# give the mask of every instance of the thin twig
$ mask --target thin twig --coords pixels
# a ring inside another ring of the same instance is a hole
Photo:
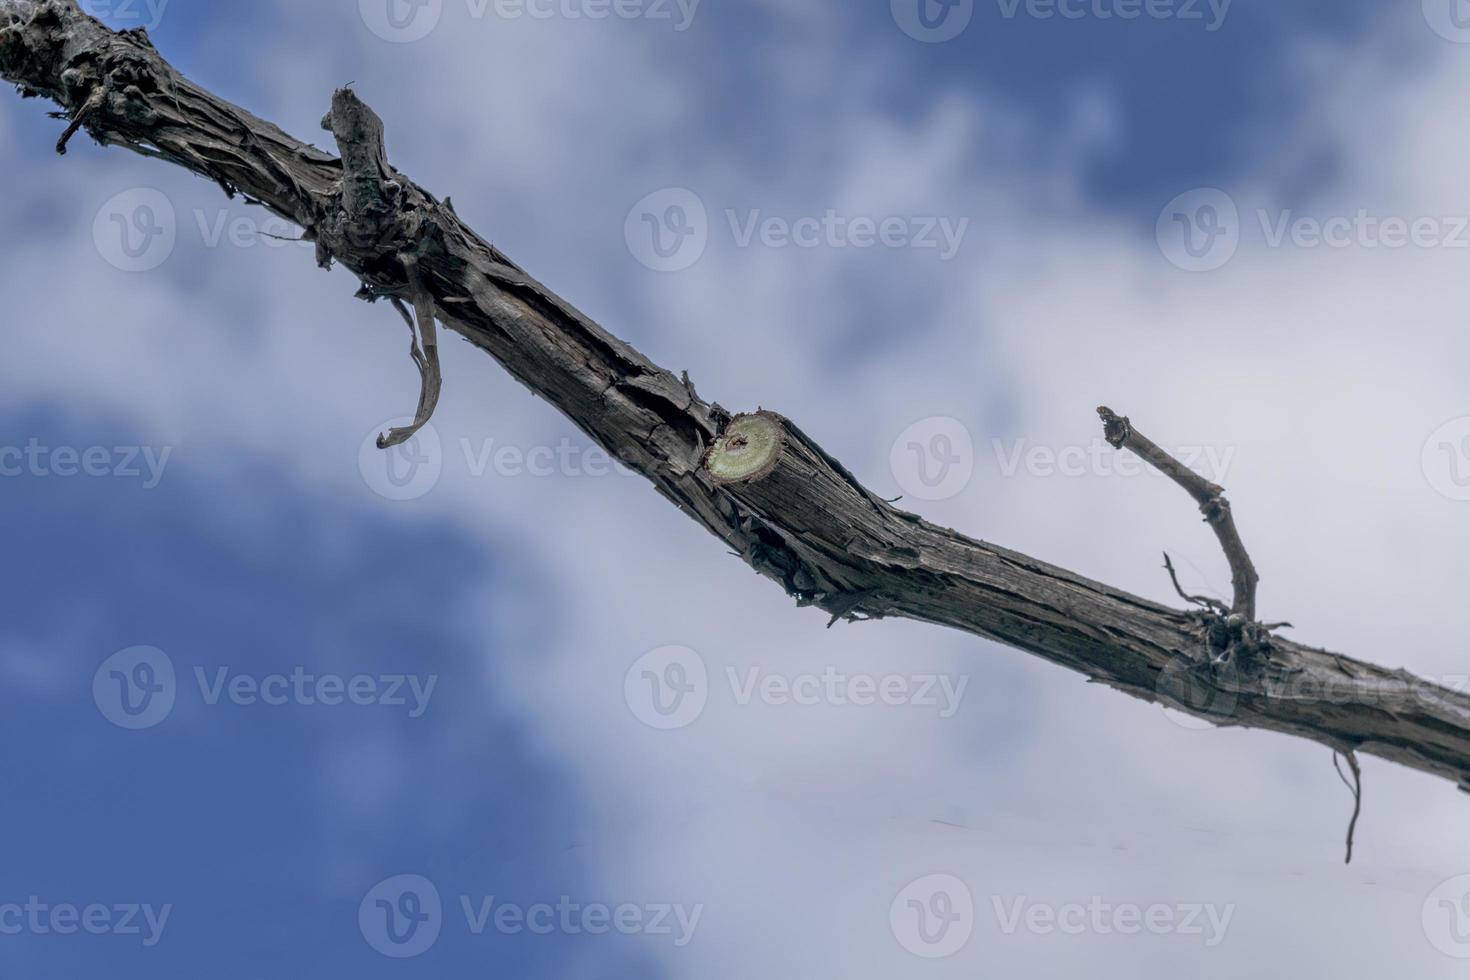
[[[1349,751],[1345,755],[1353,776],[1353,782],[1349,783],[1339,763],[1339,753],[1334,752],[1333,759],[1334,767],[1342,781],[1354,793],[1354,809],[1347,832],[1346,843],[1346,856],[1345,863],[1351,863],[1354,843],[1355,829],[1360,815],[1362,790],[1361,781],[1361,770],[1355,752]]]
[[[1106,439],[1115,448],[1132,450],[1171,479],[1194,498],[1220,542],[1231,568],[1234,599],[1230,611],[1243,617],[1250,622],[1255,622],[1255,592],[1259,579],[1234,522],[1229,502],[1225,498],[1223,488],[1204,479],[1150,440],[1138,433],[1127,417],[1119,416],[1107,407],[1100,407],[1097,412],[1104,422]]]
[[[87,120],[103,103],[106,97],[107,91],[105,86],[98,86],[76,112],[55,145],[56,154],[66,155],[69,142]]]
[[[1179,596],[1186,601],[1195,604],[1208,608],[1221,615],[1227,615],[1230,609],[1222,602],[1210,597],[1190,595],[1183,591],[1169,555],[1166,551],[1164,555],[1165,567],[1169,574],[1173,585]]]

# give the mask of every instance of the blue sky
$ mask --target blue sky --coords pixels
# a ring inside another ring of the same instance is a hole
[[[295,975],[603,977],[1059,973],[1233,976],[1263,960],[1366,977],[1389,967],[1446,978],[1459,968],[1418,919],[1426,895],[1469,868],[1461,801],[1444,786],[1373,763],[1358,865],[1339,866],[1347,802],[1323,750],[1257,734],[1194,732],[1143,706],[975,638],[891,622],[825,631],[635,479],[607,473],[580,434],[470,347],[449,339],[429,480],[397,498],[369,439],[413,404],[416,383],[395,315],[351,300],[351,276],[315,270],[309,251],[260,238],[262,214],[187,174],[79,139],[60,161],[44,105],[0,100],[11,329],[0,368],[0,448],[37,452],[0,478],[7,614],[0,626],[0,769],[9,852],[0,864],[0,928],[7,901],[172,907],[156,945],[128,935],[0,934],[0,975],[30,978]],[[169,2],[151,36],[194,80],[311,140],[334,87],[349,82],[386,118],[391,158],[559,292],[729,408],[779,407],[886,494],[924,495],[899,465],[904,433],[956,421],[977,473],[959,490],[912,503],[928,517],[1167,602],[1156,554],[1170,547],[1193,589],[1228,587],[1224,566],[1187,502],[1156,480],[1006,468],[1028,450],[1090,446],[1099,400],[1154,423],[1161,442],[1216,451],[1262,570],[1265,615],[1297,621],[1302,638],[1445,679],[1459,668],[1464,512],[1428,471],[1436,427],[1464,416],[1462,262],[1452,250],[1270,247],[1252,214],[1470,214],[1454,110],[1470,51],[1433,33],[1419,12],[1363,2],[1235,0],[1216,31],[1190,20],[1042,19],[979,0],[963,34],[937,45],[907,37],[887,3],[703,0],[684,32],[652,19],[477,19],[456,0],[424,40],[394,44],[374,35],[358,2]],[[1062,906],[1100,894],[1114,903],[1204,903],[1233,910],[1227,941],[1204,949],[1192,936],[1014,935],[990,912],[1020,895]],[[472,928],[461,908],[491,897],[522,910],[566,897],[584,907],[699,910],[693,936]],[[956,706],[747,703],[744,677],[830,673],[964,683]],[[938,872],[967,881],[984,926],[946,961],[917,960],[888,916],[895,892]],[[964,223],[953,256],[926,249],[741,242],[740,227],[821,217]],[[1241,211],[1239,254],[1207,273],[1181,272],[1154,227],[1171,198],[1222,187]],[[707,248],[688,267],[657,273],[624,232],[636,201],[686,188],[707,212]],[[286,677],[434,684],[423,704],[249,703],[197,679]],[[401,874],[432,880],[443,906],[437,942],[410,959],[382,955],[360,917]],[[142,731],[109,721],[110,657],[142,646],[160,651],[175,672],[172,711]],[[166,200],[176,244],[154,269],[128,273],[94,227],[145,190]],[[658,675],[671,658],[707,669],[709,706],[687,729],[660,731],[634,705],[643,667]],[[1360,562],[1402,569],[1362,600]],[[1405,645],[1401,610],[1421,610]],[[104,475],[76,473],[89,450]]]

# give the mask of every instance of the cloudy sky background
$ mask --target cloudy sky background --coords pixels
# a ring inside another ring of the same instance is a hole
[[[1368,759],[1356,861],[1342,866],[1342,838],[1352,804],[1324,748],[1260,733],[1200,729],[988,641],[898,621],[825,629],[634,478],[607,474],[571,425],[467,345],[448,339],[431,483],[396,501],[366,440],[413,406],[417,383],[395,314],[354,301],[351,275],[316,271],[309,249],[255,236],[266,217],[189,174],[78,138],[62,161],[41,103],[0,99],[9,327],[0,368],[0,445],[168,451],[161,479],[23,473],[0,478],[7,600],[0,647],[5,902],[173,905],[163,937],[0,934],[0,973],[13,977],[269,975],[638,977],[1194,975],[1462,976],[1470,927],[1438,904],[1470,892],[1469,800],[1448,784]],[[726,407],[788,413],[873,487],[939,522],[1167,603],[1159,551],[1169,549],[1191,590],[1228,591],[1228,569],[1189,500],[1159,477],[1120,475],[1109,451],[1074,475],[1010,461],[1018,451],[1090,451],[1099,435],[1094,406],[1110,403],[1161,444],[1217,459],[1260,573],[1262,615],[1294,622],[1298,639],[1456,684],[1469,675],[1463,629],[1470,455],[1466,382],[1470,191],[1463,106],[1470,51],[1445,5],[1243,0],[1200,19],[1041,18],[985,0],[953,40],[927,44],[905,33],[902,4],[710,0],[667,19],[514,16],[446,0],[426,37],[403,44],[376,35],[374,4],[172,1],[151,33],[162,52],[199,83],[312,140],[333,88],[348,82],[386,119],[391,159],[558,292]],[[313,674],[438,677],[423,716],[392,706],[208,704],[194,670],[263,677],[300,667]],[[580,904],[699,907],[694,936],[473,933],[459,899],[527,906],[565,896]],[[726,673],[792,678],[833,669],[848,677],[942,677],[965,692],[951,717],[928,705],[740,704]],[[953,258],[925,248],[742,245],[730,222],[824,216],[969,222]],[[92,678],[109,655],[143,644],[164,651],[179,674],[174,711],[156,727],[126,732],[98,710]],[[438,942],[411,960],[381,956],[359,924],[359,906],[379,882],[404,873],[428,877],[445,903]],[[654,730],[629,703],[624,677],[645,654],[674,644],[695,651],[709,674],[706,709],[687,728]],[[657,273],[624,231],[636,203],[673,187],[694,192],[708,216],[705,250],[685,269]],[[1024,908],[1210,906],[1229,926],[1130,935],[1005,927],[1018,899]],[[1229,195],[1239,247],[1210,253],[1211,272],[1182,271],[1166,205],[1203,187]],[[902,921],[911,882],[960,881],[975,906],[959,950],[941,960]],[[973,472],[945,500],[920,500],[899,436],[933,434],[936,418],[959,420]],[[1272,243],[1281,219],[1359,214],[1434,226],[1420,245]],[[109,218],[148,190],[168,201],[174,245],[156,269],[124,272]],[[493,462],[500,448],[561,453],[548,476]],[[97,5],[123,28],[149,19],[143,3]]]

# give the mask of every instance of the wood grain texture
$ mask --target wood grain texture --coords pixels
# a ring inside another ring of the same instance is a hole
[[[705,467],[705,456],[731,423],[733,416],[574,309],[459,220],[451,207],[391,168],[384,147],[382,121],[349,90],[336,92],[324,123],[336,139],[340,159],[308,145],[186,80],[164,60],[141,31],[113,32],[81,12],[73,0],[0,0],[0,73],[26,93],[57,101],[74,124],[93,138],[181,165],[305,228],[321,263],[339,262],[361,278],[364,298],[414,302],[404,259],[412,259],[442,323],[484,351],[687,514],[804,606],[820,607],[835,621],[900,616],[954,628],[1008,644],[1141,699],[1169,704],[1220,725],[1258,727],[1314,740],[1336,751],[1366,753],[1470,786],[1470,697],[1409,675],[1257,632],[1257,626],[1204,611],[1174,610],[1037,560],[931,524],[880,499],[790,420],[766,412],[778,435],[775,463],[747,479],[714,479]]]

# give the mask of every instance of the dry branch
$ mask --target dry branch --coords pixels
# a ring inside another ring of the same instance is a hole
[[[1312,739],[1349,758],[1363,752],[1470,786],[1470,697],[1408,675],[1264,634],[1252,656],[1221,657],[1241,642],[1229,618],[1206,611],[1177,611],[1014,552],[936,526],[884,502],[789,420],[770,412],[734,417],[575,310],[460,221],[452,209],[388,165],[380,119],[348,90],[336,92],[324,124],[335,136],[341,160],[306,144],[190,82],[163,60],[142,31],[114,32],[80,12],[73,0],[0,0],[0,73],[27,94],[52,98],[91,137],[181,165],[303,227],[323,266],[337,260],[361,278],[361,297],[413,305],[427,340],[434,317],[484,351],[672,502],[799,601],[846,620],[898,616],[949,626],[1011,645],[1144,700],[1172,705],[1221,725],[1256,727]],[[1242,548],[1226,542],[1236,579],[1235,616],[1252,627],[1254,575]],[[1121,442],[1148,454],[1148,444],[1133,432]],[[1195,486],[1201,505],[1224,498]]]
[[[1107,407],[1099,407],[1098,412],[1104,423],[1106,440],[1115,448],[1132,450],[1174,481],[1194,498],[1206,520],[1212,527],[1225,553],[1231,569],[1234,600],[1229,612],[1250,621],[1255,621],[1256,590],[1259,578],[1235,524],[1231,508],[1222,488],[1204,479],[1134,429],[1129,418],[1119,416]]]

